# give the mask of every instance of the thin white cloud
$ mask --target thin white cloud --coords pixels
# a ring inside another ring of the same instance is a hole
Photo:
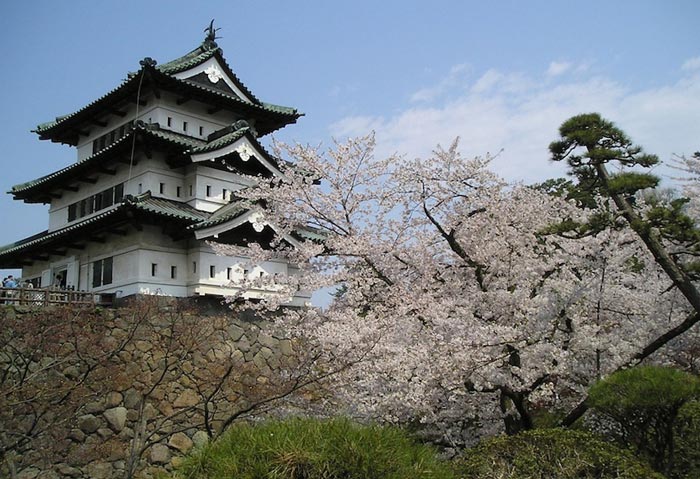
[[[691,71],[700,70],[700,56],[686,60],[680,68],[684,71]]]
[[[557,138],[559,124],[575,114],[596,111],[616,123],[648,151],[659,155],[662,160],[669,160],[673,153],[691,153],[700,149],[700,75],[689,74],[664,87],[633,91],[608,78],[592,76],[567,80],[567,76],[550,77],[545,73],[539,78],[517,73],[505,73],[489,69],[474,83],[471,89],[460,89],[445,95],[449,101],[427,103],[401,110],[391,117],[347,117],[331,126],[333,136],[353,136],[375,130],[380,155],[403,153],[410,157],[427,157],[437,144],[447,145],[458,135],[461,139],[461,149],[468,157],[503,151],[492,165],[495,171],[511,181],[533,182],[564,174],[566,165],[554,165],[549,162],[548,144]]]
[[[550,64],[546,72],[546,76],[557,76],[561,75],[570,69],[573,65],[569,62],[558,62],[554,61],[550,63]]]
[[[410,97],[410,102],[428,102],[436,100],[446,92],[454,89],[466,83],[466,77],[470,69],[467,64],[459,64],[452,67],[448,75],[435,85],[431,87],[424,88],[417,91]]]
[[[490,69],[481,76],[472,87],[471,91],[475,93],[483,93],[488,91],[495,87],[503,78],[503,74],[494,69]]]

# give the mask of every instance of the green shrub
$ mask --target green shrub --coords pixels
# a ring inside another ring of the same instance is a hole
[[[389,478],[402,479],[407,478],[446,479],[454,477],[448,464],[437,459],[433,449],[413,442],[402,430],[390,427],[362,426],[343,419],[324,421],[305,419],[295,419],[283,421],[272,421],[254,425],[241,424],[233,427],[216,441],[191,455],[176,473],[178,478],[237,479],[376,479]]]
[[[674,427],[675,446],[674,463],[669,476],[674,479],[693,478],[700,478],[700,401],[691,401],[683,406],[680,410]]]
[[[685,404],[700,395],[700,382],[697,377],[679,370],[654,366],[643,366],[617,372],[593,385],[590,390],[588,401],[593,410],[611,419],[615,427],[608,433],[625,447],[633,447],[639,455],[647,459],[655,469],[669,475],[673,469],[676,434],[674,430],[679,412]]]
[[[484,441],[468,452],[463,459],[457,461],[456,466],[464,479],[640,479],[664,479],[647,465],[641,462],[630,453],[603,441],[590,433],[560,429],[541,429],[526,432],[513,436],[501,436]]]

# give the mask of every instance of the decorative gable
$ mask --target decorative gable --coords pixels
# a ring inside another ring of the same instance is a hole
[[[191,81],[207,87],[222,91],[236,96],[242,100],[251,103],[257,103],[235,84],[238,83],[226,73],[228,69],[221,65],[221,64],[215,56],[206,61],[190,69],[172,75],[177,79]]]

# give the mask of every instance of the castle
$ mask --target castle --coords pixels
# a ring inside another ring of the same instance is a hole
[[[74,112],[35,127],[39,138],[76,147],[78,161],[53,173],[13,187],[10,192],[18,201],[49,204],[48,230],[0,248],[0,268],[22,268],[22,277],[31,281],[35,287],[58,287],[111,295],[159,294],[178,297],[209,295],[224,296],[237,294],[236,282],[268,276],[295,275],[296,267],[281,258],[250,267],[247,257],[216,256],[209,241],[242,246],[255,242],[267,248],[275,234],[274,225],[268,224],[260,211],[237,199],[236,192],[257,182],[281,175],[279,161],[261,146],[259,138],[286,126],[302,116],[296,109],[262,102],[239,79],[223,57],[212,22],[201,45],[184,56],[160,65],[149,57],[140,62],[140,69],[111,91]],[[309,294],[298,292],[289,304],[308,304]],[[262,287],[245,291],[252,299],[268,292]],[[288,234],[286,243],[293,245],[302,238]]]

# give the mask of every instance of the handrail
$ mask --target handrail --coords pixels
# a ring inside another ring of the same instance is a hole
[[[101,303],[101,296],[108,296],[97,293],[81,291],[76,291],[52,287],[48,288],[28,288],[18,287],[12,288],[4,287],[0,287],[0,304],[11,305],[15,305],[46,306],[58,304],[83,305],[93,305]]]

